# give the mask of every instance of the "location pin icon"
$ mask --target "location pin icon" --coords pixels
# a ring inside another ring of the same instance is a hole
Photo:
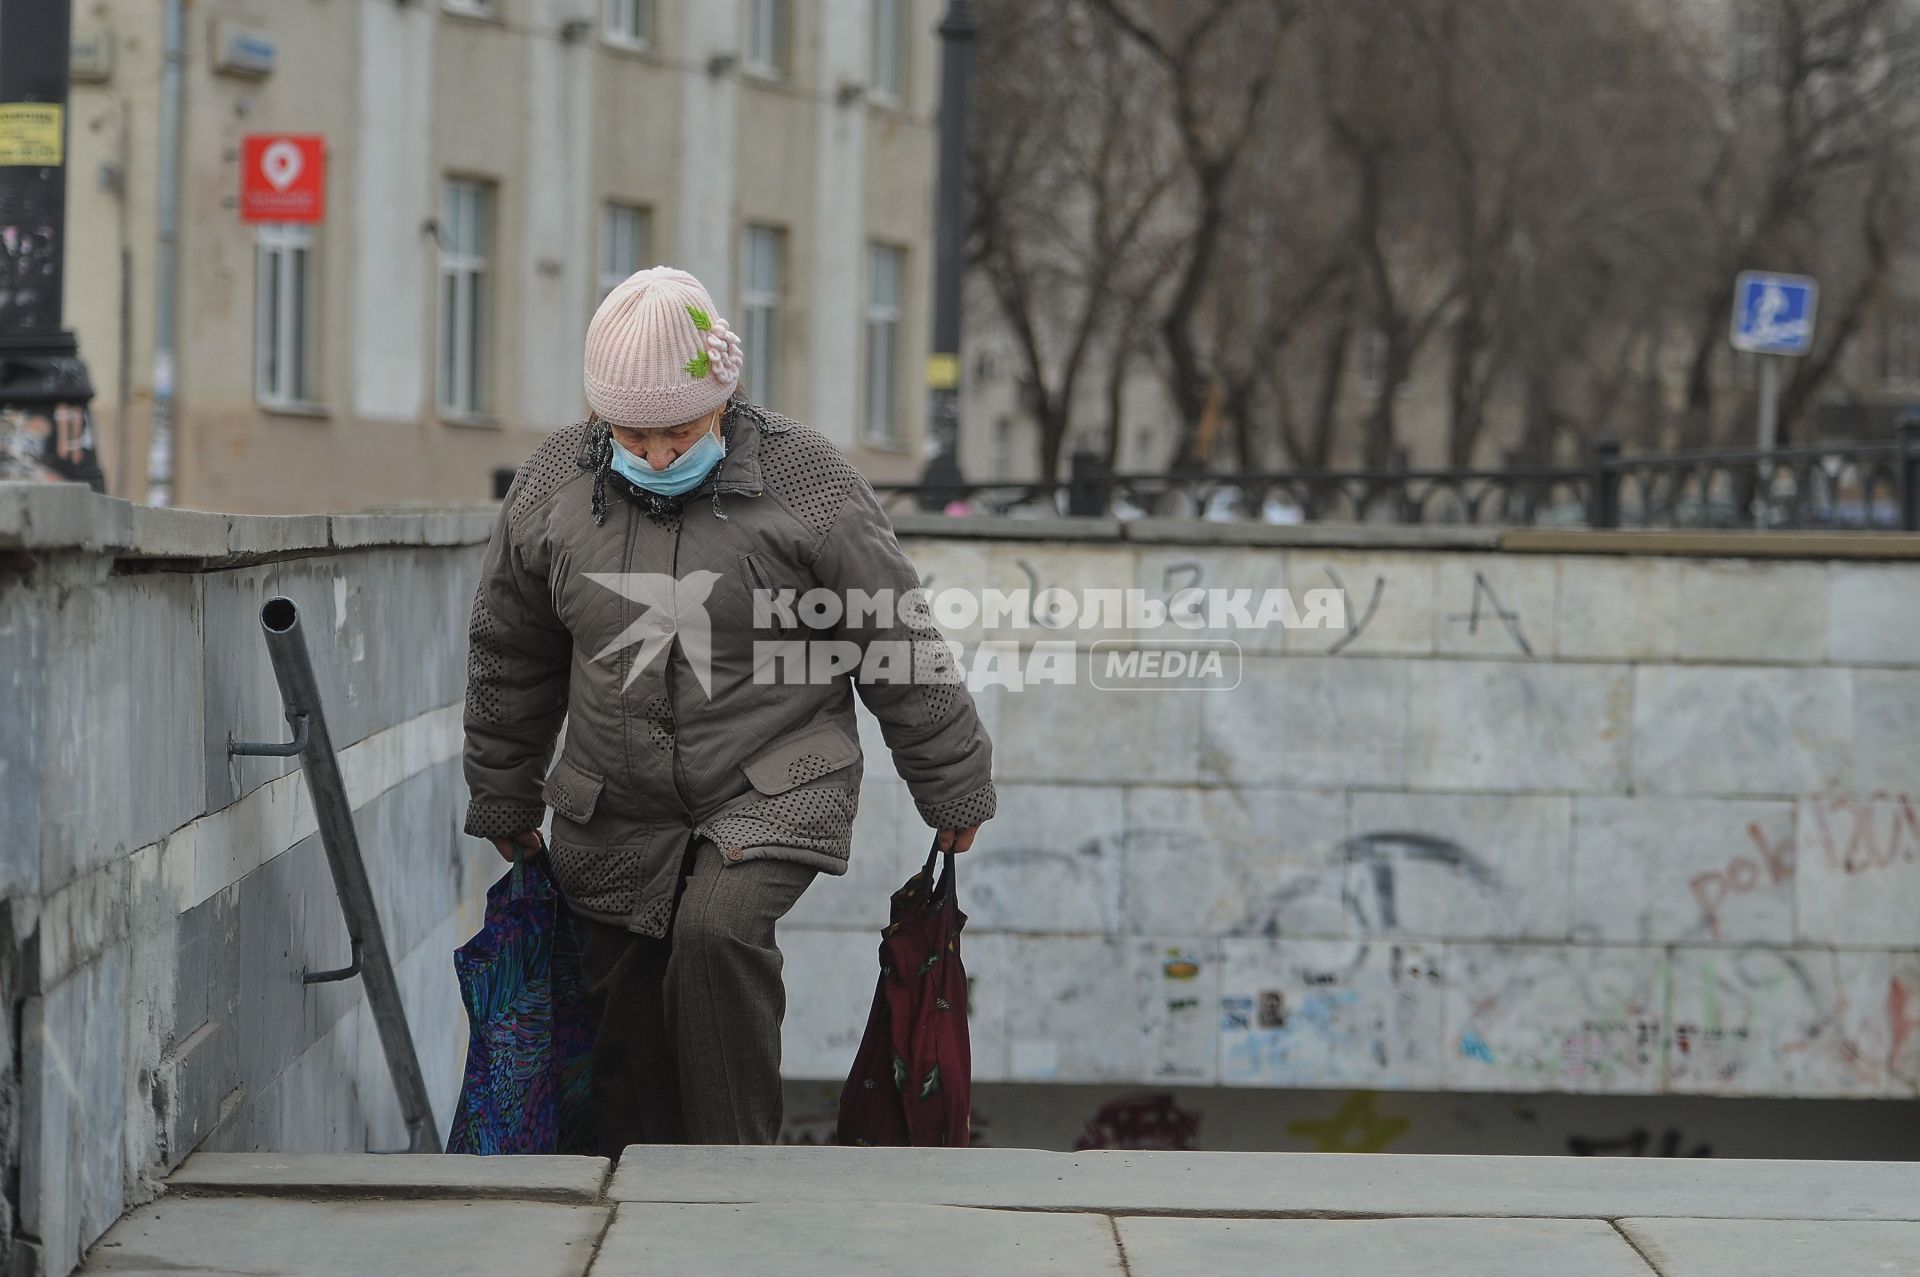
[[[262,173],[275,190],[284,192],[299,176],[304,164],[303,156],[298,146],[282,138],[273,142],[264,149],[261,160]]]

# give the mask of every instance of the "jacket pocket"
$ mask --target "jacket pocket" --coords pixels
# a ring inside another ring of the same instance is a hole
[[[842,770],[860,759],[860,750],[857,740],[836,723],[824,722],[782,739],[756,754],[743,765],[742,770],[756,791],[767,796],[777,795]]]
[[[542,799],[559,816],[577,825],[585,825],[592,817],[604,784],[604,780],[586,771],[562,755],[543,785]]]
[[[749,623],[757,633],[773,633],[783,640],[806,636],[804,627],[785,623],[786,612],[778,604],[783,602],[787,611],[797,605],[798,588],[782,580],[783,574],[776,572],[761,553],[750,551],[740,556],[748,602]]]

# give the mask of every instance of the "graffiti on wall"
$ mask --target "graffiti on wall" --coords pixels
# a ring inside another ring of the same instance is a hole
[[[0,408],[0,480],[89,483],[97,491],[104,490],[91,414],[83,405],[60,405],[47,412],[12,407]]]
[[[1730,949],[1681,951],[1674,961],[1674,1015],[1669,1070],[1673,1090],[1718,1093],[1772,1093],[1875,1095],[1913,1086],[1913,1026],[1920,1007],[1907,983],[1908,969],[1883,953],[1831,950]]]
[[[1712,1150],[1708,1143],[1700,1142],[1683,1152],[1681,1132],[1676,1128],[1668,1127],[1655,1145],[1647,1127],[1636,1127],[1621,1135],[1608,1137],[1570,1135],[1567,1139],[1567,1153],[1577,1156],[1599,1156],[1712,1157]]]
[[[1733,857],[1724,868],[1701,873],[1691,879],[1690,888],[1708,931],[1714,940],[1722,940],[1721,911],[1730,899],[1788,883],[1793,879],[1796,867],[1796,847],[1791,834],[1771,842],[1758,822],[1747,825],[1747,834],[1754,847],[1753,852]]]
[[[1807,826],[1813,846],[1829,868],[1847,875],[1862,876],[1899,866],[1920,864],[1920,814],[1911,795],[1881,791],[1865,796],[1840,794],[1820,795],[1804,800],[1808,810]]]
[[[59,326],[58,302],[60,261],[59,229],[51,224],[0,225],[0,329],[53,329]]]
[[[1180,1108],[1172,1093],[1161,1093],[1123,1097],[1103,1104],[1087,1122],[1084,1132],[1074,1144],[1074,1151],[1102,1149],[1123,1150],[1165,1150],[1190,1151],[1198,1148],[1201,1113]]]
[[[1387,1151],[1396,1140],[1405,1135],[1412,1123],[1408,1117],[1379,1114],[1376,1110],[1376,1094],[1365,1091],[1357,1091],[1348,1096],[1337,1110],[1326,1118],[1296,1120],[1288,1124],[1287,1132],[1317,1152],[1374,1153]]]

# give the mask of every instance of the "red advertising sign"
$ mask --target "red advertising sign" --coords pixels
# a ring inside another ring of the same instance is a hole
[[[245,222],[318,222],[324,218],[325,148],[322,135],[246,135],[243,144],[240,216]]]

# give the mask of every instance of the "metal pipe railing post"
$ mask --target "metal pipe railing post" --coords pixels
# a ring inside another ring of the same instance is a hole
[[[1611,440],[1600,440],[1593,443],[1591,450],[1592,478],[1592,505],[1588,512],[1588,523],[1591,528],[1607,529],[1618,528],[1620,519],[1620,503],[1619,499],[1620,477],[1617,467],[1622,453],[1621,443]]]
[[[289,722],[295,726],[295,740],[351,944],[352,964],[336,971],[309,973],[304,980],[310,985],[361,975],[409,1136],[409,1152],[440,1152],[441,1145],[367,871],[358,843],[351,806],[330,736],[295,602],[287,597],[274,597],[262,605],[261,623]],[[292,747],[234,742],[228,748],[237,755],[294,754]]]
[[[1920,420],[1915,420],[1911,413],[1903,417],[1898,426],[1897,487],[1900,506],[1900,527],[1906,531],[1920,531]]]

